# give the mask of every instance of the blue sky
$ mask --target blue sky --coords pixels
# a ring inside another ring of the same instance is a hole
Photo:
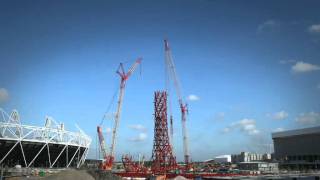
[[[271,132],[288,129],[319,125],[320,121],[320,24],[319,1],[238,1],[192,0],[152,1],[10,1],[0,1],[0,106],[7,111],[18,108],[23,124],[43,125],[45,115],[49,115],[59,122],[64,122],[68,130],[75,130],[75,122],[93,138],[93,150],[96,144],[96,128],[106,110],[119,83],[119,77],[115,72],[120,62],[124,62],[127,68],[139,57],[143,57],[141,75],[139,67],[129,80],[126,89],[116,151],[118,156],[125,153],[151,155],[153,135],[153,91],[164,89],[164,54],[163,39],[168,38],[173,52],[173,56],[182,86],[184,98],[189,98],[189,110],[188,123],[190,151],[193,160],[203,160],[218,155],[250,151],[263,152],[268,150],[266,144],[271,143]],[[175,133],[174,138],[175,154],[182,160],[182,144],[180,116],[176,96],[172,94]],[[104,124],[104,130],[111,126],[111,122],[107,120]]]

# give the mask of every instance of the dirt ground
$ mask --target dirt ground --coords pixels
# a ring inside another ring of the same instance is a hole
[[[50,175],[46,177],[40,179],[47,180],[80,180],[95,180],[87,171],[83,170],[65,170],[67,171],[62,171],[56,174]]]
[[[47,175],[44,177],[35,176],[25,177],[21,177],[7,178],[7,180],[120,180],[121,178],[110,173],[100,173],[96,171],[80,170],[75,170],[71,169],[69,170],[61,171],[61,172],[54,174]]]

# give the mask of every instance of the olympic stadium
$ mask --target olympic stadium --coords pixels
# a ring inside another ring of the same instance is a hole
[[[71,167],[78,168],[83,164],[88,153],[89,147],[92,139],[82,131],[79,127],[77,132],[66,131],[63,123],[58,124],[53,118],[49,117],[45,118],[44,126],[34,126],[21,124],[19,115],[17,110],[13,110],[10,115],[3,110],[1,108],[0,111],[0,166],[5,167],[13,167],[20,164],[23,167],[32,167],[55,168],[66,168]]]

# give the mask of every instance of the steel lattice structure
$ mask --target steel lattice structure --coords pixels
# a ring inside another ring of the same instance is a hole
[[[127,173],[142,173],[146,174],[148,170],[144,165],[144,162],[140,163],[140,161],[138,162],[134,162],[133,158],[131,157],[133,156],[131,156],[127,154],[128,155],[123,155],[122,157],[122,161],[124,168]]]
[[[152,172],[156,174],[163,174],[177,169],[176,159],[173,154],[172,150],[172,146],[170,144],[168,132],[167,111],[167,94],[164,90],[164,92],[158,92],[160,91],[154,93],[154,104],[155,112],[154,117],[155,121],[154,134],[154,139],[152,157]]]
[[[79,128],[79,132],[74,132],[66,131],[63,124],[58,124],[52,117],[46,117],[45,125],[43,127],[26,125],[21,124],[18,112],[14,109],[9,116],[4,110],[0,109],[0,165],[2,164],[10,167],[19,164],[24,167],[46,167],[50,168],[57,167],[78,167],[85,161],[91,141],[91,138],[87,135]]]

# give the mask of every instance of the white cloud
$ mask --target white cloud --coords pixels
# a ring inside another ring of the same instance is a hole
[[[136,137],[134,137],[128,140],[135,142],[139,142],[143,141],[147,138],[147,134],[145,133],[138,133],[140,134]]]
[[[275,120],[282,120],[286,119],[289,115],[286,111],[283,110],[272,114],[268,114],[268,116]]]
[[[277,128],[272,131],[274,132],[281,132],[285,130],[286,129],[279,127],[281,128]]]
[[[307,113],[302,113],[296,118],[296,122],[303,125],[316,125],[320,124],[320,114],[316,112],[309,112]]]
[[[140,131],[146,131],[146,127],[142,126],[144,125],[138,124],[134,124],[136,125],[129,125],[129,128]]]
[[[0,103],[3,102],[7,101],[9,99],[9,95],[8,91],[4,88],[0,88]]]
[[[231,129],[227,127],[223,129],[223,133],[228,133],[232,130]]]
[[[225,118],[225,113],[223,112],[219,112],[215,114],[214,119],[215,120],[219,121],[223,121]]]
[[[198,101],[200,99],[197,95],[191,94],[187,97],[187,100],[192,101]]]
[[[253,119],[248,119],[246,118],[239,121],[233,123],[228,127],[227,127],[222,131],[225,133],[227,133],[237,129],[244,133],[248,135],[255,135],[260,133],[260,132],[256,127],[256,121]]]
[[[297,62],[295,65],[292,66],[292,71],[296,73],[301,73],[313,71],[320,70],[320,66],[311,64],[310,63],[306,63],[302,61]]]
[[[313,24],[315,25],[311,25],[308,29],[310,33],[320,33],[320,24]]]
[[[258,26],[257,31],[259,32],[270,31],[274,29],[275,27],[279,25],[275,20],[268,20],[264,22]]]

